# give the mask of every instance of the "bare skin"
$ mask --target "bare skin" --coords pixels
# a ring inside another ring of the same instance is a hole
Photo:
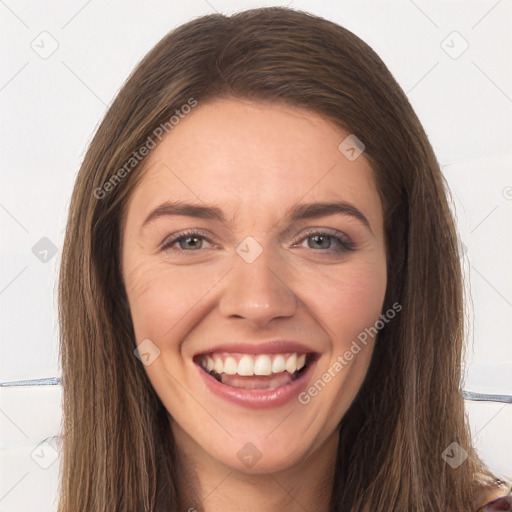
[[[250,101],[223,99],[199,105],[168,134],[149,156],[144,176],[129,200],[123,232],[122,268],[138,344],[148,338],[161,352],[145,369],[152,384],[172,418],[172,431],[183,455],[179,465],[183,470],[180,486],[185,507],[207,511],[327,511],[333,479],[339,423],[360,388],[368,369],[375,342],[373,338],[338,371],[333,371],[339,357],[346,353],[363,330],[374,325],[382,311],[387,281],[382,206],[374,183],[373,172],[364,154],[351,161],[337,147],[349,134],[311,111]],[[257,409],[232,402],[210,392],[193,357],[221,343],[257,343],[278,338],[304,343],[319,356],[304,390],[330,372],[329,383],[307,400],[300,401],[296,397],[277,407]],[[224,220],[183,215],[161,215],[142,226],[150,213],[167,200],[217,206],[224,214]],[[297,204],[335,202],[346,202],[361,213],[368,225],[355,215],[332,213],[313,218],[287,219],[287,212]],[[248,264],[236,250],[250,236],[263,252]],[[260,459],[250,467],[238,456],[248,442],[257,449]],[[186,230],[197,232],[168,243],[170,235]]]

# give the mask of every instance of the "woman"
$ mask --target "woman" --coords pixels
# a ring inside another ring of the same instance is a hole
[[[332,511],[475,511],[506,492],[506,483],[492,476],[472,447],[459,386],[463,343],[462,284],[456,233],[446,197],[448,191],[431,146],[403,91],[371,48],[346,29],[315,16],[283,8],[263,8],[228,16],[203,16],[172,31],[142,60],[115,99],[91,144],[78,175],[71,203],[59,285],[64,428],[59,511],[297,510]],[[487,508],[501,511],[507,497]]]

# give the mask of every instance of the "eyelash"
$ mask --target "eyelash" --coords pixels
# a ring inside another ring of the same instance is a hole
[[[336,253],[340,254],[349,251],[355,251],[356,249],[354,244],[346,239],[340,232],[336,231],[326,230],[311,229],[303,233],[300,238],[294,240],[294,245],[304,241],[313,236],[325,236],[338,242],[338,249],[327,248],[329,249],[319,249],[320,252],[332,253]],[[211,243],[206,235],[199,231],[187,230],[172,235],[161,244],[160,249],[163,251],[175,252],[181,254],[196,252],[201,249],[184,250],[180,248],[172,247],[182,240],[189,238],[199,238]]]

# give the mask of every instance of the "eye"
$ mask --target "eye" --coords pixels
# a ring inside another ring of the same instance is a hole
[[[322,230],[314,229],[306,232],[306,234],[301,237],[293,247],[298,247],[300,243],[307,242],[307,247],[301,246],[299,247],[306,248],[315,249],[326,252],[342,253],[348,251],[355,251],[355,246],[348,238],[338,231]]]
[[[197,250],[203,249],[203,243],[208,240],[204,233],[190,230],[173,234],[161,244],[161,250],[181,253],[199,251]]]
[[[321,252],[334,253],[343,253],[347,251],[356,251],[355,246],[344,234],[337,231],[311,229],[294,242],[293,247],[314,249]],[[188,253],[198,251],[205,248],[204,243],[211,243],[205,233],[197,230],[189,230],[173,234],[161,243],[161,250],[179,253]],[[307,241],[307,247],[301,245]]]

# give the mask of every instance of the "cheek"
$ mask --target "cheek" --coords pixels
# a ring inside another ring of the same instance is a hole
[[[314,309],[316,314],[322,321],[333,342],[333,349],[338,350],[357,337],[357,335],[367,327],[373,325],[381,313],[387,284],[385,261],[361,261],[325,270],[317,274],[316,278],[304,279],[303,295],[307,304]]]
[[[212,286],[215,281],[215,276],[210,272],[196,272],[177,267],[171,268],[163,262],[157,262],[145,260],[128,262],[125,283],[137,341],[148,338],[159,342],[167,338],[170,332],[189,316],[191,312]]]

